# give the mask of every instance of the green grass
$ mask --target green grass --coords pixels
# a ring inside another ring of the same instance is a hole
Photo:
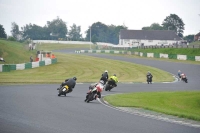
[[[6,62],[7,63],[1,62],[0,63],[1,64],[17,64],[27,62],[31,61],[30,60],[30,56],[32,55],[34,57],[36,53],[36,50],[32,51],[29,51],[28,48],[28,44],[25,44],[13,41],[0,40],[0,57],[3,57]]]
[[[89,50],[90,46],[91,45],[87,44],[78,44],[80,45],[76,44],[67,44],[53,43],[43,43],[41,44],[37,44],[37,49],[40,50],[44,50],[45,52],[45,50],[49,51],[54,50],[63,49],[78,48],[88,48]],[[92,45],[91,46],[93,48],[96,46]]]
[[[110,104],[114,106],[121,107],[133,107],[142,108],[167,114],[189,119],[200,121],[200,91],[180,91],[178,92],[144,92],[124,94],[120,94],[112,95],[104,97],[104,101],[105,100]]]
[[[110,75],[116,73],[120,82],[145,82],[146,80],[146,76],[147,71],[151,71],[154,76],[153,81],[156,82],[163,82],[172,81],[174,80],[171,74],[162,70],[155,68],[152,67],[139,65],[127,62],[100,58],[77,54],[78,55],[72,54],[67,54],[55,53],[56,56],[58,60],[58,63],[50,65],[32,69],[27,69],[22,71],[16,70],[10,72],[6,72],[0,73],[0,84],[7,83],[16,83],[14,82],[21,83],[59,83],[61,82],[68,77],[76,76],[78,78],[77,82],[94,82],[98,81],[102,73],[106,70],[108,70]]]

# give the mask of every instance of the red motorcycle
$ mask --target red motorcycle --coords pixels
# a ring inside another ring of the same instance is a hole
[[[86,96],[85,102],[89,103],[91,101],[96,100],[96,98],[101,98],[101,92],[103,91],[104,87],[103,82],[100,81],[93,89],[89,90],[89,91]]]

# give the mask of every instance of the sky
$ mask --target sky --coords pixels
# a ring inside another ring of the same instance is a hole
[[[0,0],[0,23],[4,28],[7,35],[11,35],[11,23],[14,22],[20,27],[22,27],[29,23],[38,25],[44,27],[47,23],[47,21],[51,21],[58,17],[67,23],[68,31],[73,24],[81,27],[81,32],[84,38],[85,36],[85,31],[89,29],[89,26],[96,22],[100,22],[107,25],[111,25],[111,24],[116,26],[121,25],[125,25],[128,29],[133,30],[141,30],[142,27],[149,26],[153,23],[158,23],[161,25],[164,19],[171,14],[175,14],[179,16],[183,21],[185,25],[184,36],[194,34],[200,33],[200,0]]]

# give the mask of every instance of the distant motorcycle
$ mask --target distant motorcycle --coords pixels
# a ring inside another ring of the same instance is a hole
[[[151,85],[152,81],[152,77],[153,76],[149,75],[147,77],[147,83],[149,84],[150,83]]]
[[[89,103],[91,101],[96,100],[96,98],[100,97],[102,90],[103,92],[104,86],[102,83],[98,83],[94,88],[87,93],[86,97],[85,102]]]
[[[181,74],[181,79],[183,82],[188,83],[188,80],[186,75],[185,74]]]
[[[65,86],[59,88],[58,91],[58,96],[64,95],[65,97],[67,93],[68,93],[69,89],[69,88],[66,84]]]
[[[182,79],[183,82],[188,83],[188,81],[187,77],[183,78]]]

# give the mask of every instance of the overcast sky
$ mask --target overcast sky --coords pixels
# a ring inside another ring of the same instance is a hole
[[[68,29],[73,23],[81,27],[81,32],[85,38],[85,32],[90,25],[98,21],[107,25],[124,25],[128,27],[128,29],[135,30],[141,30],[142,27],[149,26],[153,23],[157,23],[161,24],[165,18],[171,14],[176,14],[182,19],[185,24],[184,36],[191,34],[197,34],[200,30],[200,0],[0,0],[0,23],[4,28],[7,34],[11,36],[11,23],[16,22],[20,28],[29,23],[35,24],[40,26],[44,26],[47,22],[57,18],[57,16],[67,23]]]

